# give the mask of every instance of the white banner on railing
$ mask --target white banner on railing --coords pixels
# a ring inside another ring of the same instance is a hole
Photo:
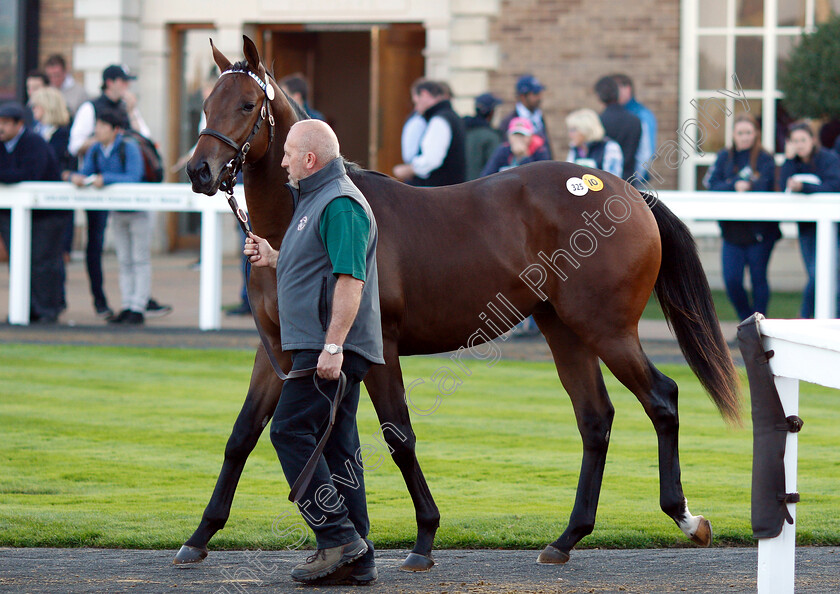
[[[102,189],[87,188],[79,189],[68,183],[29,182],[0,187],[0,208],[12,208],[12,232],[9,319],[12,324],[29,324],[30,213],[32,209],[146,210],[155,211],[198,212],[202,213],[202,234],[199,327],[204,330],[218,329],[221,325],[221,244],[219,215],[230,211],[223,194],[211,197],[193,193],[189,184],[115,184]],[[807,195],[783,193],[690,192],[660,191],[657,197],[683,220],[694,221],[732,220],[811,221],[817,223],[817,263],[816,318],[834,318],[836,301],[838,224],[840,220],[840,194]],[[237,200],[244,206],[242,186],[237,186]]]

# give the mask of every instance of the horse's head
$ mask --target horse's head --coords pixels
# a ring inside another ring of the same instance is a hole
[[[211,43],[214,59],[222,74],[204,104],[206,127],[201,133],[193,155],[185,168],[192,183],[193,191],[213,196],[223,183],[229,183],[244,162],[255,163],[264,157],[275,142],[279,142],[281,151],[287,130],[294,118],[293,108],[267,72],[252,40],[244,35],[244,54],[247,60],[233,64]],[[280,129],[275,132],[275,118]],[[280,134],[278,139],[273,138],[276,132]]]

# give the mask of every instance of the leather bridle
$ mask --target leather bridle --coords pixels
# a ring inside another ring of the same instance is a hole
[[[234,149],[237,154],[226,164],[227,178],[222,181],[219,186],[227,195],[227,201],[233,211],[244,234],[248,236],[250,225],[247,214],[237,204],[233,190],[238,175],[241,170],[251,146],[251,142],[260,130],[263,121],[268,120],[270,131],[267,151],[271,147],[274,137],[275,122],[271,109],[271,101],[275,95],[267,74],[264,81],[251,71],[237,70],[227,70],[221,75],[239,73],[249,75],[263,90],[264,96],[259,116],[246,140],[241,145],[225,134],[209,128],[205,128],[199,132],[199,136],[206,135],[214,137]],[[282,380],[312,377],[317,391],[331,402],[330,416],[327,425],[312,454],[298,477],[290,489],[289,500],[297,504],[307,489],[330,435],[335,422],[337,411],[345,393],[347,381],[345,373],[341,371],[337,382],[336,391],[332,400],[320,389],[316,367],[295,370],[285,373],[276,358],[270,343],[257,315],[252,313],[253,320],[270,363],[276,375]],[[253,303],[247,282],[245,282],[249,303]]]
[[[251,142],[258,133],[263,123],[267,118],[269,125],[269,135],[268,148],[270,148],[274,138],[275,124],[270,102],[274,95],[274,91],[267,74],[265,80],[261,80],[257,75],[250,71],[240,70],[227,70],[220,75],[241,73],[250,76],[260,87],[263,92],[263,100],[259,115],[249,135],[241,145],[223,133],[206,127],[199,132],[199,136],[207,135],[216,138],[234,149],[236,155],[226,164],[227,177],[221,181],[220,188],[232,198],[233,188],[236,182],[236,178],[241,170],[251,146]],[[233,211],[241,221],[238,207]]]

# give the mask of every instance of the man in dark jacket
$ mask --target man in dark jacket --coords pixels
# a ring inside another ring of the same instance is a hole
[[[137,106],[137,100],[130,90],[130,82],[136,78],[128,72],[124,66],[115,64],[104,69],[102,75],[102,94],[97,98],[83,103],[78,109],[71,128],[68,149],[71,155],[83,158],[88,149],[97,141],[93,138],[98,111],[104,110],[125,111],[128,115],[130,128],[148,138],[151,133]],[[109,319],[114,315],[108,303],[103,287],[102,253],[105,230],[109,213],[101,210],[86,211],[88,225],[87,230],[86,261],[94,307],[98,318]]]
[[[488,92],[475,97],[475,116],[468,116],[464,118],[466,133],[466,180],[478,179],[482,170],[502,140],[502,136],[498,130],[492,128],[491,124],[495,108],[503,102]]]
[[[418,84],[413,98],[415,109],[428,122],[420,143],[420,153],[413,158],[410,163],[397,164],[393,169],[394,176],[413,185],[430,187],[456,184],[466,181],[466,135],[463,121],[452,108],[450,101],[446,98],[444,86],[437,82],[428,80]]]
[[[542,96],[545,88],[535,76],[527,74],[520,77],[517,81],[515,89],[517,100],[514,110],[505,117],[499,124],[499,129],[504,132],[508,130],[512,119],[518,117],[530,120],[534,127],[536,134],[542,137],[550,159],[552,154],[549,136],[541,107]]]
[[[611,76],[605,76],[598,80],[595,86],[595,91],[601,101],[605,104],[605,108],[600,117],[607,136],[616,141],[621,148],[624,156],[623,178],[628,181],[633,175],[636,169],[636,158],[642,134],[642,128],[640,119],[619,104],[619,89],[616,80]]]
[[[30,298],[30,321],[36,323],[55,324],[62,307],[64,265],[61,243],[63,232],[72,216],[72,211],[33,209],[32,220],[31,275]],[[22,105],[8,102],[0,107],[0,183],[8,184],[29,181],[59,181],[61,174],[57,159],[49,145],[41,137],[24,126],[25,111]],[[0,234],[8,250],[10,250],[10,211],[3,211],[0,215]]]
[[[377,579],[372,542],[366,539],[369,527],[356,418],[360,383],[373,364],[384,364],[376,259],[377,225],[367,201],[346,174],[337,138],[325,122],[310,119],[295,123],[287,134],[282,165],[287,170],[295,211],[278,252],[264,239],[249,233],[243,252],[254,267],[269,266],[276,269],[279,314],[283,351],[291,351],[292,371],[315,367],[318,379],[308,377],[285,380],[269,433],[290,486],[296,482],[324,432],[323,424],[330,414],[330,404],[321,394],[334,394],[342,370],[348,381],[331,432],[311,481],[295,501],[315,534],[319,551],[292,570],[292,579],[314,585],[338,581],[364,585]],[[333,480],[337,476],[346,477],[347,481]]]

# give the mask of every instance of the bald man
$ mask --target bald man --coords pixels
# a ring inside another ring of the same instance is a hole
[[[279,312],[283,350],[291,353],[293,370],[317,367],[317,386],[310,377],[285,381],[269,433],[290,486],[296,481],[320,439],[330,411],[330,402],[323,396],[335,394],[340,371],[347,376],[347,387],[332,431],[310,484],[298,501],[299,510],[316,535],[318,552],[292,570],[292,579],[311,584],[368,584],[377,578],[372,544],[367,538],[369,527],[361,462],[362,456],[355,418],[359,397],[359,385],[372,364],[384,364],[376,260],[377,226],[366,199],[347,176],[336,135],[326,123],[316,120],[304,120],[293,125],[287,137],[282,165],[287,171],[295,211],[278,251],[264,239],[249,233],[243,252],[254,267],[268,266],[276,269]]]

